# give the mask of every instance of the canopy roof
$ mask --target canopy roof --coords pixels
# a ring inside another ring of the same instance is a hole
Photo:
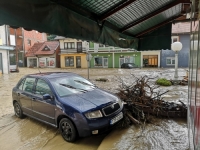
[[[171,42],[171,25],[172,21],[181,20],[186,20],[186,13],[190,11],[190,7],[191,3],[190,0],[0,0],[0,24],[6,24],[17,27],[23,27],[28,30],[34,29],[39,31],[67,37],[80,39],[102,43],[108,45],[117,46],[127,48],[134,48],[138,50],[145,50],[149,47],[143,48],[140,45],[151,43],[151,36],[154,36],[154,43],[150,49],[169,49]],[[158,43],[161,39],[165,40],[162,45]],[[145,37],[148,37],[147,41]],[[145,43],[141,41],[146,41]]]

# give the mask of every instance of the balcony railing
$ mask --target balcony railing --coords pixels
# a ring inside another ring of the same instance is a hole
[[[107,47],[105,48],[97,48],[99,49],[90,48],[89,51],[91,53],[104,52],[134,52],[137,50],[131,49],[117,48],[109,47],[111,48]]]
[[[84,47],[81,49],[76,48],[72,49],[61,49],[60,52],[62,54],[75,53],[86,53],[86,48]]]

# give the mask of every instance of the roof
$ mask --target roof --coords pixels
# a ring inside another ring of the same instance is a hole
[[[107,1],[99,0],[59,0],[48,0],[42,1],[28,0],[0,0],[0,24],[8,24],[17,27],[23,27],[26,29],[34,29],[40,32],[44,32],[66,37],[90,41],[94,42],[117,47],[130,48],[141,50],[139,45],[141,38],[144,42],[144,36],[159,29],[164,26],[177,20],[180,21],[187,19],[185,14],[191,11],[191,0],[105,0]],[[160,40],[169,40],[168,46],[170,47],[171,35],[158,36],[154,34]],[[154,50],[164,46],[158,42],[151,46]],[[149,38],[146,44],[151,43],[152,38]],[[194,6],[198,7],[198,4],[192,3]],[[194,18],[197,17],[195,13]],[[197,3],[200,1],[194,1]]]
[[[40,43],[36,43],[27,51],[26,56],[27,57],[33,57],[37,55],[50,55],[54,54],[59,45],[59,42],[57,41],[48,41],[46,42]]]

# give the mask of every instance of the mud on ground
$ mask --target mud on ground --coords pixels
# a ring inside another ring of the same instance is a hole
[[[101,135],[78,139],[75,143],[69,143],[64,141],[58,132],[58,130],[52,127],[27,117],[21,120],[15,117],[12,104],[12,95],[11,93],[12,89],[23,75],[33,73],[39,73],[38,69],[32,68],[20,68],[20,73],[12,73],[8,75],[0,75],[0,150],[35,150],[42,149],[52,150],[50,149],[59,150],[65,149],[70,150],[111,150],[123,150],[127,149],[132,150],[166,150],[179,149],[184,150],[188,149],[187,125],[186,120],[176,119],[177,120],[169,119],[155,119],[154,123],[146,125],[145,129],[143,131],[140,127],[132,126],[127,129],[117,130],[113,130],[109,135]],[[143,76],[145,75],[153,77],[165,77],[168,79],[173,79],[174,69],[90,69],[90,80],[100,88],[110,91],[115,92],[119,85],[118,78],[120,77],[129,83],[131,79],[130,73],[131,73],[137,76]],[[162,87],[158,90],[163,91],[169,90],[169,92],[164,95],[164,100],[177,102],[180,100],[187,104],[187,98],[188,86],[171,86],[169,87]],[[87,78],[87,69],[48,69],[40,69],[41,72],[50,72],[59,71],[63,72],[65,71],[74,72]],[[186,69],[179,69],[179,77],[181,78],[186,75]],[[107,78],[110,82],[99,82],[94,80],[98,78]]]

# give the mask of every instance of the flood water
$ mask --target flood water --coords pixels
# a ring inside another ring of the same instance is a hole
[[[36,150],[40,149],[49,150],[63,150],[61,149],[73,150],[124,150],[184,150],[188,149],[187,123],[186,120],[178,119],[154,119],[152,123],[146,125],[144,129],[141,128],[134,125],[126,129],[114,130],[107,135],[101,135],[78,139],[75,143],[68,143],[63,140],[57,129],[37,121],[28,117],[24,119],[18,119],[14,114],[12,103],[12,95],[11,93],[12,89],[23,75],[33,73],[39,73],[38,69],[30,68],[20,68],[20,73],[12,73],[8,75],[0,75],[0,150]],[[150,77],[165,77],[168,79],[173,79],[174,69],[132,69],[128,70],[124,69],[90,69],[90,80],[99,87],[109,91],[116,92],[120,84],[118,81],[120,77],[122,79],[127,83],[131,83],[132,81],[131,73],[137,76],[137,77],[146,75]],[[169,87],[160,87],[159,90],[163,92],[167,90],[170,91],[163,96],[165,100],[178,102],[180,100],[187,104],[187,98],[188,86],[171,86]],[[40,69],[41,72],[65,71],[77,73],[87,78],[87,69]],[[179,69],[179,74],[180,78],[186,75],[186,69]],[[109,82],[99,82],[94,80],[98,78],[107,78]]]

